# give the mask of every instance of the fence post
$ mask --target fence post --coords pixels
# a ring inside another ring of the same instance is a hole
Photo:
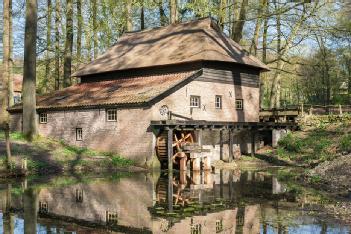
[[[312,104],[309,110],[309,115],[312,115],[313,113],[313,109]]]
[[[304,104],[302,102],[301,107],[301,114],[303,117],[304,113]]]

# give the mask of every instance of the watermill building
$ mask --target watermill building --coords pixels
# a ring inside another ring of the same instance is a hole
[[[141,165],[147,164],[155,154],[162,161],[167,155],[167,129],[173,126],[173,143],[185,138],[198,142],[213,155],[232,154],[239,149],[249,151],[247,144],[252,142],[250,136],[241,131],[237,126],[250,126],[259,122],[259,77],[261,72],[268,70],[267,66],[246,52],[236,43],[224,34],[213,20],[208,18],[200,20],[137,32],[125,33],[117,43],[98,58],[80,68],[73,76],[80,78],[80,83],[61,90],[38,97],[37,104],[39,131],[41,135],[62,139],[68,143],[100,150],[117,152],[121,155],[132,159]],[[21,106],[19,103],[10,109],[12,120],[12,130],[21,130]],[[224,130],[229,126],[238,129],[230,139],[224,131],[211,131],[215,129]],[[229,145],[238,145],[230,150],[222,150]],[[201,135],[200,140],[199,130],[206,130]]]

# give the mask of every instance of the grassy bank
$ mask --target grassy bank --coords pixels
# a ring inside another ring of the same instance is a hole
[[[317,188],[335,192],[344,196],[349,196],[351,189],[351,183],[350,179],[351,173],[351,120],[350,116],[339,117],[337,116],[311,116],[310,119],[305,118],[301,124],[302,130],[290,133],[280,140],[277,149],[267,152],[270,156],[282,161],[288,162],[292,165],[301,166],[306,169],[302,176],[305,182],[315,186]]]
[[[82,147],[73,146],[65,143],[65,142],[42,137],[38,137],[31,143],[26,142],[22,134],[20,133],[11,133],[11,148],[13,157],[12,164],[13,172],[19,169],[23,163],[23,159],[26,159],[28,171],[29,174],[42,174],[62,172],[84,172],[89,171],[126,170],[132,168],[136,169],[132,160],[126,159],[117,154],[109,152],[101,152]],[[4,175],[5,167],[5,159],[4,134],[0,131],[0,170]]]

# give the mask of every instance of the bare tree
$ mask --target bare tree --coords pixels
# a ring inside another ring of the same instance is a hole
[[[50,76],[50,64],[51,58],[50,60],[51,44],[51,30],[52,12],[52,2],[51,0],[47,0],[47,21],[46,26],[47,32],[46,39],[47,43],[46,54],[45,75],[44,78],[45,92],[47,92],[47,88],[48,79]]]
[[[167,23],[167,17],[164,10],[163,5],[163,0],[159,0],[159,6],[158,4],[159,12],[159,16],[160,24],[161,26],[165,26]]]
[[[132,15],[132,0],[125,0],[127,1],[126,4],[126,29],[127,31],[131,31],[133,30]]]
[[[36,101],[36,52],[37,18],[37,0],[26,0],[26,10],[25,33],[24,53],[23,80],[23,91],[22,89],[23,97],[23,131],[25,136],[30,142],[36,134],[37,135]]]
[[[97,29],[98,31],[97,22],[97,0],[92,0],[92,13],[93,31],[93,43],[94,53],[94,57],[95,59],[98,55],[98,40]]]

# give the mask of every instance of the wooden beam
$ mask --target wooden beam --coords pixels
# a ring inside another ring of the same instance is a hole
[[[255,137],[256,133],[255,130],[251,130],[251,156],[254,157],[255,155],[256,150],[255,149]]]
[[[172,128],[168,128],[168,132],[167,137],[168,135],[167,144],[168,160],[168,169],[169,173],[172,172],[173,168],[173,163],[172,159],[173,155],[173,130]]]
[[[220,130],[220,160],[223,160],[223,130]]]
[[[167,196],[168,208],[169,212],[173,212],[173,174],[172,170],[169,170],[168,173],[168,183]]]
[[[234,156],[233,155],[233,133],[232,129],[229,129],[229,148],[228,146],[229,150],[229,162],[232,162]]]

